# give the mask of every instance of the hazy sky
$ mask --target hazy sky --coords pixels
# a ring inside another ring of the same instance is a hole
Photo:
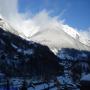
[[[90,27],[90,0],[19,0],[19,11],[22,12],[28,11],[32,11],[33,15],[34,14],[44,9],[49,10],[47,11],[52,11],[52,13],[50,14],[55,15],[60,15],[61,17],[59,18],[64,19],[65,19],[65,22],[71,26],[79,29],[86,29]]]

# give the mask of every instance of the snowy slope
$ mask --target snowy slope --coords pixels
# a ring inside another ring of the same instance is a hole
[[[62,26],[61,28],[59,27],[55,27],[53,28],[48,28],[44,30],[39,32],[33,36],[32,35],[31,40],[35,41],[36,42],[40,42],[38,43],[44,44],[48,46],[56,53],[59,49],[64,48],[73,48],[81,50],[90,50],[90,47],[86,44],[85,44],[78,39],[76,35],[80,35],[74,31],[73,33],[72,30],[70,34],[69,29],[66,33],[65,29],[66,31],[67,29],[64,28],[64,30]]]
[[[90,46],[90,42],[86,39],[85,40],[85,36],[84,38],[81,34],[78,34],[80,33],[76,31],[78,30],[71,28],[73,27],[71,27],[67,25],[61,25],[63,26],[63,30],[69,35],[75,39],[76,39],[82,43],[86,45]]]

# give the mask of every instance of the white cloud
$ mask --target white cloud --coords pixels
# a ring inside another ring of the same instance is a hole
[[[80,30],[79,32],[81,35],[82,36],[89,40],[90,40],[90,28],[89,28],[85,30]]]
[[[22,14],[18,12],[18,0],[0,0],[0,13],[3,17],[7,19],[7,21],[9,21],[13,27],[18,28],[16,29],[20,32],[22,32],[27,36],[31,36],[38,32],[38,31],[43,30],[46,28],[56,28],[54,27],[59,26],[61,28],[62,28],[61,26],[65,24],[63,24],[63,20],[59,20],[58,17],[62,16],[66,11],[66,9],[62,11],[60,15],[58,16],[54,16],[53,18],[50,14],[52,13],[45,10],[43,10],[39,12],[35,15],[31,17],[29,16],[28,18],[28,14],[31,14],[29,13],[31,12],[24,13]],[[90,32],[90,28],[87,33],[86,31],[82,32],[80,33],[86,37],[86,38],[90,38],[89,36]],[[66,26],[70,27],[69,25]],[[71,29],[75,30],[74,28]]]

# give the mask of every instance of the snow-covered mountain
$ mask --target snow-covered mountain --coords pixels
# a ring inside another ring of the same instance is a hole
[[[30,40],[32,40],[39,43],[44,44],[50,47],[51,49],[52,50],[56,53],[59,49],[64,48],[74,48],[80,50],[90,50],[90,47],[86,40],[81,38],[78,32],[77,32],[70,28],[71,29],[65,28],[69,26],[62,25],[61,27],[57,26],[55,27],[51,26],[51,28],[47,28],[44,30],[40,31],[30,38]]]
[[[74,88],[76,89],[78,87],[77,82],[73,81],[73,80],[76,76],[76,80],[81,80],[80,79],[80,75],[90,73],[90,52],[87,52],[90,50],[90,46],[86,40],[82,37],[81,37],[79,33],[66,25],[51,25],[51,27],[47,27],[42,30],[38,30],[30,32],[33,34],[28,37],[26,36],[24,32],[20,31],[14,26],[9,22],[0,16],[0,72],[1,72],[7,76],[11,77],[15,76],[19,78],[20,80],[20,77],[24,77],[28,76],[30,77],[30,81],[29,86],[30,90],[31,90],[32,87],[32,86],[36,87],[32,90],[42,90],[37,88],[43,88],[52,90],[53,87],[54,89],[53,90],[56,90],[56,88],[63,88],[62,90],[67,87],[70,89],[70,88]],[[34,86],[34,80],[32,83],[31,77],[32,79],[35,75],[35,80],[37,81],[37,86]],[[60,50],[60,54],[58,51],[59,59],[53,52],[52,54],[51,50],[56,53],[57,53],[58,50]],[[36,77],[39,77],[40,81],[44,81],[42,82],[38,82],[36,79]],[[51,78],[53,82],[50,82],[46,80],[50,80]],[[84,60],[85,58],[85,62],[80,60]],[[45,87],[45,84],[49,86]],[[87,50],[88,51],[83,51],[83,50]],[[16,79],[17,82],[16,83],[19,81]],[[15,81],[14,79],[13,84]],[[65,59],[65,60],[61,60],[63,59]],[[17,85],[16,85],[17,87],[19,86]],[[37,42],[39,43],[34,43]],[[45,45],[40,45],[43,44]],[[43,46],[46,45],[48,46]],[[63,66],[64,64],[64,68]],[[79,85],[79,81],[78,82]]]
[[[62,48],[72,48],[80,50],[88,50],[89,52],[90,48],[90,44],[88,40],[87,40],[83,37],[76,31],[71,27],[70,27],[67,25],[63,24],[59,24],[57,23],[54,25],[52,25],[52,23],[50,28],[50,25],[49,25],[42,30],[38,30],[40,29],[34,31],[34,30],[31,31],[31,35],[32,33],[34,34],[27,37],[24,32],[19,30],[9,22],[0,16],[1,17],[0,20],[0,27],[1,27],[5,30],[20,36],[28,40],[31,40],[37,42],[41,44],[47,45],[54,53],[58,53],[56,52]]]

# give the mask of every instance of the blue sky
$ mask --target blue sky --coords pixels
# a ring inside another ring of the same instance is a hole
[[[19,0],[19,5],[18,3],[19,8],[19,12],[25,12],[29,11],[33,13],[33,14],[37,14],[35,13],[42,11],[40,10],[46,9],[48,11],[52,11],[51,15],[54,16],[60,15],[61,20],[62,19],[65,19],[65,23],[66,23],[71,26],[78,29],[86,29],[90,27],[90,0]]]

